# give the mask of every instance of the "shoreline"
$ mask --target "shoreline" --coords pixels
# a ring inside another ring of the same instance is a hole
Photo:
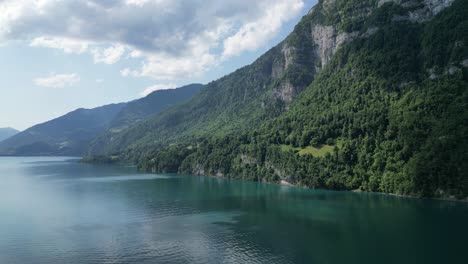
[[[375,192],[359,190],[360,189],[352,190],[344,190],[322,189],[316,189],[319,190],[333,191],[354,192],[360,192],[374,194],[388,195],[392,196],[409,198],[421,200],[429,200],[442,201],[455,202],[468,203],[468,197],[462,199],[458,199],[451,197],[442,198],[436,197],[420,197],[408,195],[398,194],[393,193]],[[290,187],[306,189],[311,190],[315,190],[304,186],[297,185],[289,182],[283,179],[278,182],[261,181],[264,183],[273,184]],[[190,175],[199,176],[213,177],[217,178],[232,179],[226,177],[223,175],[217,175],[195,174]],[[88,162],[84,161],[87,163],[101,164],[103,163]],[[158,172],[145,172],[148,173],[158,174]],[[109,163],[112,165],[118,165],[118,163]],[[249,181],[242,179],[237,179],[243,181]],[[174,173],[179,175],[183,175],[185,174]]]
[[[408,198],[420,200],[430,200],[441,201],[456,202],[467,203],[468,205],[468,197],[467,197],[463,199],[459,199],[447,197],[448,198],[426,197],[420,197],[408,195],[389,193],[379,192],[365,191],[357,189],[355,190],[344,190],[322,189],[315,189],[318,190],[335,191],[340,192],[344,192],[365,193],[372,194],[387,195],[391,196]],[[314,189],[302,186],[296,185],[284,180],[282,180],[278,183],[272,182],[266,182],[268,183],[277,184],[282,186],[286,186],[290,187],[307,189],[310,190],[314,190]]]

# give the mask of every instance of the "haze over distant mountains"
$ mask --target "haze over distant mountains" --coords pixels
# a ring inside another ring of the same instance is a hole
[[[19,133],[19,131],[13,128],[8,127],[6,128],[0,128],[0,142],[10,137],[15,135],[15,134]]]
[[[117,133],[128,126],[138,122],[171,106],[188,100],[203,85],[199,84],[193,84],[176,89],[162,90],[156,91],[143,98],[126,103],[114,104],[107,105],[91,109],[78,109],[58,118],[52,120],[29,128],[22,132],[15,135],[0,143],[0,155],[83,155],[87,150],[91,141],[99,135],[107,131],[111,134]]]

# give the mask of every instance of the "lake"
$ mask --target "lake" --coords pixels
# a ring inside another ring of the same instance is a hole
[[[467,263],[468,207],[467,203],[415,199],[377,194],[310,190],[262,183],[236,181],[207,177],[147,174],[138,173],[134,167],[79,164],[76,159],[59,157],[30,157],[26,158],[0,158],[0,264],[48,263],[270,263]]]

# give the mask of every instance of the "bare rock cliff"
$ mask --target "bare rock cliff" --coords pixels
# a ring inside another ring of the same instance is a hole
[[[328,25],[324,23],[311,23],[309,35],[307,39],[311,42],[311,50],[309,55],[310,63],[312,66],[310,70],[314,76],[324,68],[339,48],[357,38],[366,38],[376,33],[379,29],[378,27],[370,27],[364,31],[357,31],[347,32],[338,28],[337,25]],[[427,21],[452,4],[455,0],[375,0],[374,4],[370,2],[354,9],[351,15],[367,17],[377,8],[381,7],[387,3],[393,3],[399,5],[409,10],[406,14],[393,17],[393,21],[409,21],[415,23],[421,23]],[[298,48],[285,41],[282,45],[281,52],[283,58],[272,65],[272,78],[281,81],[277,83],[271,97],[281,100],[288,106],[294,99],[307,85],[295,85],[288,79],[284,77],[290,67],[298,62],[297,52]],[[344,0],[322,0],[308,12],[307,16],[327,16],[334,13],[338,4]]]

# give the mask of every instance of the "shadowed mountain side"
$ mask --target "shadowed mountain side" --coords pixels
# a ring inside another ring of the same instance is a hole
[[[17,130],[9,127],[5,128],[0,128],[0,142],[10,137],[11,137],[20,132],[20,131]]]

